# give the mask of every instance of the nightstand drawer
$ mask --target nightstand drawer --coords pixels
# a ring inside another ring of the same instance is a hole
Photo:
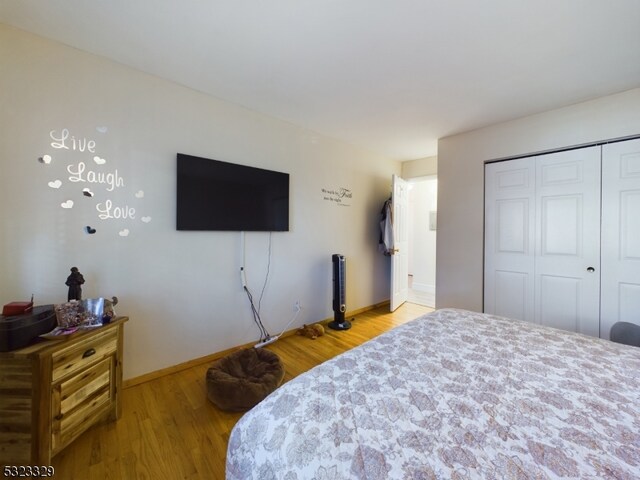
[[[97,417],[108,410],[114,400],[115,388],[113,381],[115,358],[111,356],[58,384],[54,388],[52,394],[52,451],[56,453],[95,422]]]
[[[95,363],[112,354],[117,350],[117,330],[111,329],[99,334],[92,336],[86,340],[82,340],[66,349],[63,349],[53,354],[52,359],[53,364],[52,369],[52,382],[55,382],[79,370]]]

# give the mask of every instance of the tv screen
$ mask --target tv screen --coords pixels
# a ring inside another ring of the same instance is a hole
[[[289,174],[177,153],[177,230],[206,231],[289,231]]]

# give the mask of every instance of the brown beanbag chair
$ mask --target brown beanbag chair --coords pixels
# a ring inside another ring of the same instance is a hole
[[[250,348],[235,352],[214,362],[208,370],[206,376],[208,399],[222,410],[233,411],[244,411],[253,407],[277,388],[281,383],[284,377],[284,368],[278,356],[274,353],[268,350],[260,348]]]

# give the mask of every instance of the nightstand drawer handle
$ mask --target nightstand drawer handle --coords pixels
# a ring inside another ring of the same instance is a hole
[[[91,348],[84,352],[82,358],[86,358],[91,356],[95,354],[96,352],[97,351],[93,348]]]

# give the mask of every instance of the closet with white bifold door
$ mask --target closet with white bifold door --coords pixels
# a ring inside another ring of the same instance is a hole
[[[640,138],[493,163],[485,164],[485,237],[484,308],[485,312],[609,339],[610,327],[619,320],[640,324]]]

